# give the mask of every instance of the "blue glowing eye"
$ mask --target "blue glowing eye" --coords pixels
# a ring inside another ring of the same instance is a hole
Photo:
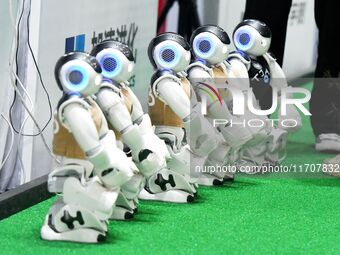
[[[83,80],[84,77],[83,76],[82,72],[78,71],[79,70],[75,70],[71,72],[70,71],[69,78],[70,82],[75,85],[79,85]]]
[[[249,44],[251,40],[250,35],[247,33],[243,33],[239,36],[239,40],[240,44],[244,45],[245,46]]]
[[[211,49],[211,43],[207,40],[203,40],[199,43],[198,47],[200,51],[204,53],[208,53]]]
[[[108,57],[104,59],[103,64],[103,69],[108,72],[113,72],[117,67],[117,63],[116,59],[115,59],[111,57]]]
[[[174,61],[174,60],[176,56],[175,57],[175,52],[171,49],[165,49],[161,54],[163,60],[166,62],[170,63],[170,62]]]

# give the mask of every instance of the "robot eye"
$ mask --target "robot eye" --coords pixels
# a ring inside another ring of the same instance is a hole
[[[245,46],[249,44],[251,40],[251,38],[249,34],[247,33],[242,33],[241,35],[240,33],[239,40],[240,44],[244,45]]]
[[[211,43],[207,40],[203,40],[200,42],[199,43],[198,47],[200,51],[204,53],[208,53],[211,50],[212,46],[211,48]]]
[[[69,75],[69,81],[74,85],[80,85],[78,84],[82,83],[84,77],[82,73],[83,72],[81,72],[77,70],[73,70],[75,71],[71,71]]]
[[[175,52],[171,49],[166,49],[162,51],[161,56],[164,61],[169,63],[173,61],[174,61],[175,57]]]
[[[113,72],[117,67],[117,63],[116,59],[115,59],[111,57],[108,57],[103,60],[103,69],[108,72]]]

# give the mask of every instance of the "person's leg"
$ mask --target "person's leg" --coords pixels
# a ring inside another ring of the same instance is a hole
[[[282,0],[278,1],[268,0],[247,0],[245,13],[244,15],[244,19],[256,19],[260,20],[264,22],[271,28],[273,36],[271,47],[270,51],[274,54],[277,59],[277,62],[282,66],[283,61],[286,37],[287,23],[292,3],[292,0]]]
[[[340,133],[340,67],[339,63],[340,55],[340,36],[338,32],[340,25],[340,19],[338,19],[338,11],[340,7],[340,2],[337,0],[315,0],[315,18],[319,31],[319,40],[317,65],[315,73],[315,80],[310,105],[312,116],[311,121],[315,136],[318,137],[316,145],[317,150],[322,151],[340,151],[340,136],[335,135]]]

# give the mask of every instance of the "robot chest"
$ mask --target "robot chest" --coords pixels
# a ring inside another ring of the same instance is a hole
[[[249,74],[249,76],[252,82],[257,82],[261,83],[268,84],[270,83],[271,77],[269,68],[268,64],[264,61],[252,60],[251,65],[251,66],[248,72]]]
[[[129,113],[132,114],[133,108],[133,101],[132,96],[131,96],[129,91],[128,90],[123,88],[121,91],[121,95],[120,95],[122,99],[122,102],[126,107]]]

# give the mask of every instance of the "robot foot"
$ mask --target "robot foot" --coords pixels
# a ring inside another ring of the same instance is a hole
[[[194,202],[195,199],[194,194],[189,193],[181,190],[170,190],[163,192],[153,194],[149,192],[145,189],[144,189],[140,192],[139,196],[139,199],[144,200],[154,201],[158,201],[174,203],[190,203]]]
[[[45,222],[41,230],[41,237],[43,240],[54,241],[66,241],[70,242],[89,243],[97,243],[102,242],[106,240],[106,233],[90,228],[82,228],[71,230],[64,232],[57,232],[54,228],[54,227],[49,224],[49,216],[46,216]]]
[[[224,179],[213,175],[207,174],[203,174],[199,180],[198,179],[198,184],[204,186],[210,186],[208,187],[215,186],[222,186],[224,182]]]
[[[134,211],[132,210],[127,209],[122,207],[116,206],[113,210],[113,212],[110,218],[110,220],[116,220],[123,221],[130,220],[134,218]]]
[[[235,178],[234,174],[226,174],[223,179],[223,182],[226,183],[230,183],[234,182]]]

